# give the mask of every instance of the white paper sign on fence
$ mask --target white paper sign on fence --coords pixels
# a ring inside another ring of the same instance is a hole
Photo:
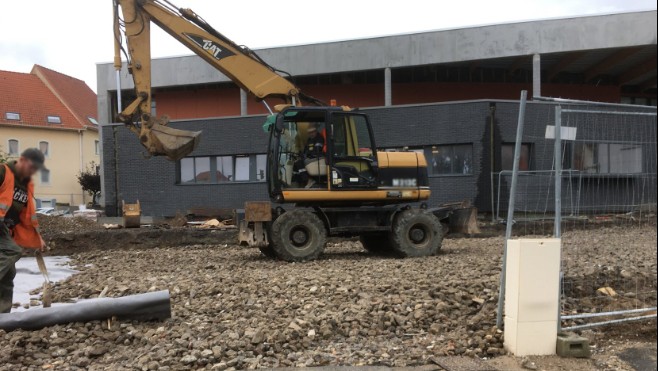
[[[575,127],[569,127],[561,126],[561,140],[567,140],[572,141],[576,140],[577,128]],[[546,127],[545,138],[548,139],[555,139],[555,125],[547,125]]]

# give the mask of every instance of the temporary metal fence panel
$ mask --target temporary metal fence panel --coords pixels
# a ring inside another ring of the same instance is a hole
[[[532,110],[526,114],[528,122],[545,122],[544,128],[527,127],[522,137],[520,166],[516,175],[513,220],[506,222],[514,172],[506,169],[492,174],[495,190],[495,219],[502,223],[511,223],[512,236],[562,237],[561,301],[561,323],[563,330],[574,330],[635,321],[655,320],[656,294],[656,159],[656,107],[630,107],[626,105],[598,104],[590,102],[562,101],[552,111]],[[535,118],[538,112],[547,116]]]

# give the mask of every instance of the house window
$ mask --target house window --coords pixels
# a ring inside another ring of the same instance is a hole
[[[17,121],[20,120],[20,115],[19,113],[11,112],[6,112],[5,116],[7,120],[13,120]]]
[[[179,184],[212,184],[234,182],[245,182],[266,181],[266,155],[262,154],[257,155],[243,155],[227,156],[205,157],[190,157],[180,160],[179,165]]]
[[[473,174],[473,168],[472,164],[473,158],[473,144],[449,144],[447,145],[435,145],[398,149],[386,149],[386,151],[409,151],[423,153],[428,163],[428,176],[453,175],[469,175]]]
[[[100,155],[100,144],[99,140],[95,140],[94,143],[95,153],[96,155]]]
[[[40,172],[40,179],[42,184],[49,184],[50,182],[50,170],[45,169],[41,169]]]
[[[60,124],[62,123],[61,118],[60,116],[49,115],[48,117],[47,115],[47,122],[51,124]]]
[[[39,149],[47,158],[49,155],[49,143],[46,141],[40,141],[39,144]]]
[[[506,143],[501,145],[501,170],[513,170],[514,159],[515,143]],[[521,145],[521,152],[519,164],[519,171],[527,171],[531,169],[531,145],[525,143]]]
[[[151,116],[155,117],[157,112],[157,105],[155,99],[152,99],[151,104]]]
[[[11,156],[18,156],[19,154],[19,141],[14,139],[10,139],[9,141],[8,139],[8,155]]]
[[[571,152],[570,156],[565,158],[563,163],[564,168],[581,171],[585,173],[594,174],[634,174],[641,173],[643,169],[643,149],[641,145],[637,144],[603,143],[574,143],[567,153]]]
[[[91,124],[96,125],[94,126],[98,126],[99,125],[98,121],[94,118],[90,116],[87,117],[87,118]]]

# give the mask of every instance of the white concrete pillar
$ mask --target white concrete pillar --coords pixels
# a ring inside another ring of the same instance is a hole
[[[384,78],[385,100],[384,105],[387,106],[391,106],[392,104],[392,90],[391,71],[390,67],[386,67],[384,71]]]
[[[517,356],[540,355],[551,355],[556,353],[559,301],[560,250],[561,244],[560,239],[517,239],[507,241],[507,250],[505,296],[504,342],[505,349]]]
[[[248,115],[248,106],[247,99],[248,97],[246,92],[242,89],[240,89],[240,116],[244,116]]]
[[[541,97],[541,58],[540,54],[534,54],[533,57],[533,97]]]

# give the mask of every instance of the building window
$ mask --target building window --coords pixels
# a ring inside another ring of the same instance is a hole
[[[180,161],[180,183],[209,183],[211,178],[210,169],[210,157],[192,157],[190,158],[185,158]]]
[[[234,181],[233,162],[233,156],[222,156],[217,158],[217,182],[227,182]]]
[[[94,143],[95,153],[96,155],[100,155],[100,144],[99,140],[95,140]]]
[[[11,156],[18,156],[19,154],[19,141],[14,139],[10,139],[9,141],[8,139],[8,155]]]
[[[505,171],[506,170],[510,171],[513,170],[514,159],[515,143],[506,143],[501,145],[501,170]],[[519,164],[519,171],[526,171],[531,170],[531,145],[525,143],[521,145],[521,152]]]
[[[39,144],[39,149],[47,158],[49,155],[49,143],[46,141],[40,141]]]
[[[227,156],[205,157],[190,157],[180,160],[179,165],[179,184],[212,184],[234,182],[253,182],[266,180],[266,154],[258,154],[256,155],[243,155]]]
[[[13,120],[17,121],[20,120],[20,115],[19,113],[11,112],[6,112],[5,116],[7,120]]]
[[[152,99],[151,102],[151,116],[156,117],[157,115],[157,105],[155,99]]]
[[[40,179],[42,184],[50,184],[50,170],[45,169],[41,169],[40,172]]]
[[[473,174],[473,168],[472,164],[473,158],[473,144],[450,144],[448,145],[434,145],[418,147],[406,147],[403,149],[386,149],[386,151],[397,151],[402,150],[423,153],[428,163],[428,176],[453,175],[469,175]]]
[[[472,165],[473,151],[473,144],[455,144],[453,145],[441,145],[429,146],[424,148],[425,155],[428,162],[428,169],[429,175],[469,175],[473,173]]]
[[[48,117],[47,115],[47,122],[51,124],[60,124],[62,123],[61,118],[60,116],[49,115]]]
[[[637,144],[601,143],[575,143],[569,147],[562,166],[566,169],[576,170],[591,174],[634,174],[641,173],[643,169],[643,149],[641,145]]]
[[[256,155],[256,181],[265,181],[266,179],[266,170],[267,156],[263,154],[259,154],[261,155]]]

